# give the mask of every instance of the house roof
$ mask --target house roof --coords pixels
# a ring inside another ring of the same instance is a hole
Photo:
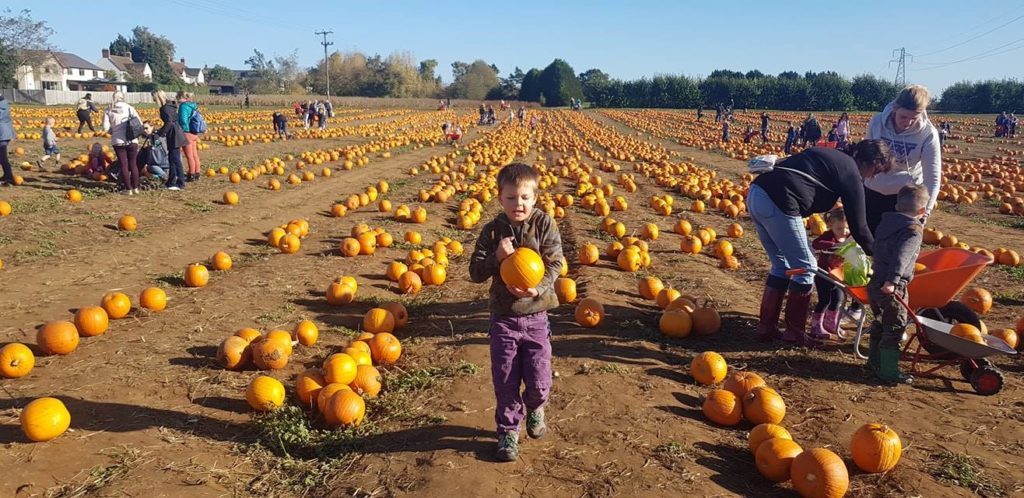
[[[232,87],[237,86],[235,82],[223,80],[210,80],[206,83],[211,87]]]
[[[185,72],[188,76],[195,77],[199,76],[199,75],[202,71],[202,69],[198,68],[185,68]]]
[[[86,69],[90,70],[103,71],[103,69],[74,54],[56,51],[47,52],[53,56],[62,67],[73,69]],[[26,52],[37,54],[46,53],[45,51],[31,50],[26,50]]]
[[[119,70],[122,71],[127,71],[129,64],[135,64],[131,56],[125,56],[111,55],[106,58]]]

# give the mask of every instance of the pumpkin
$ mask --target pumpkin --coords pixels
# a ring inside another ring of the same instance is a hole
[[[304,408],[314,408],[317,397],[321,390],[327,383],[323,375],[316,369],[310,369],[306,370],[298,375],[296,379],[296,394]]]
[[[134,216],[128,215],[123,215],[118,221],[118,229],[122,231],[135,231],[137,228],[137,221]]]
[[[386,232],[383,232],[376,235],[376,246],[387,248],[392,246],[394,242],[394,238],[391,234]]]
[[[356,238],[359,248],[358,255],[371,255],[375,254],[376,248],[376,234],[371,231],[367,231],[359,234]]]
[[[358,365],[356,377],[349,385],[356,393],[365,395],[370,398],[376,398],[382,387],[381,382],[382,380],[378,370],[371,365]]]
[[[540,284],[545,272],[544,263],[541,257],[537,252],[525,247],[520,247],[502,261],[500,267],[500,275],[502,280],[506,285],[522,289],[533,289]]]
[[[670,287],[660,290],[655,299],[657,305],[663,309],[667,309],[670,304],[681,296],[681,292],[673,288]]]
[[[728,226],[727,231],[727,236],[734,238],[742,238],[744,231],[743,227],[737,223],[733,223]]]
[[[696,381],[703,385],[711,385],[719,383],[726,377],[728,368],[725,360],[719,353],[709,351],[704,352],[697,356],[691,361],[690,370],[691,374]]]
[[[714,245],[713,252],[716,257],[720,259],[724,259],[733,255],[734,249],[730,241],[722,239],[720,240]]]
[[[281,238],[278,247],[281,253],[288,254],[295,254],[301,247],[300,237],[292,233],[288,233]]]
[[[334,353],[323,362],[324,377],[328,383],[338,383],[348,385],[355,379],[357,364],[355,360],[352,356],[345,353]]]
[[[376,334],[382,332],[393,332],[395,325],[395,319],[391,312],[382,308],[372,308],[365,313],[363,320],[363,330]]]
[[[972,287],[963,293],[960,298],[961,302],[972,310],[979,314],[987,314],[992,307],[993,299],[991,293],[985,289],[978,287]]]
[[[619,253],[616,260],[618,267],[624,271],[633,272],[639,270],[642,265],[641,252],[639,248],[635,246],[630,246]]]
[[[402,294],[414,294],[419,292],[422,287],[422,280],[414,271],[408,271],[400,277],[398,284],[399,289]]]
[[[348,284],[337,282],[332,282],[329,286],[326,292],[326,299],[329,304],[334,305],[343,305],[351,303],[354,299],[355,293],[355,287]]]
[[[420,245],[422,242],[422,235],[415,231],[407,231],[404,236],[404,240],[409,243],[415,245]]]
[[[394,329],[397,330],[404,328],[408,323],[409,318],[408,313],[404,305],[398,302],[391,302],[382,305],[382,308],[390,312],[394,318],[395,322]]]
[[[679,219],[676,223],[673,228],[673,232],[683,236],[687,236],[691,234],[692,230],[692,226],[690,222],[685,219]]]
[[[167,301],[167,297],[164,290],[156,287],[150,287],[143,290],[139,299],[140,306],[150,311],[157,312],[164,310],[166,307]]]
[[[205,266],[198,264],[191,264],[186,269],[184,275],[185,284],[189,287],[203,287],[209,282],[209,272]]]
[[[703,246],[701,239],[693,235],[689,235],[682,238],[680,244],[680,248],[683,253],[692,254],[696,254],[700,253]]]
[[[233,191],[229,191],[224,193],[222,199],[224,204],[229,205],[237,205],[239,202],[239,195]]]
[[[63,402],[58,399],[50,397],[43,397],[34,400],[27,404],[20,414],[20,422],[22,430],[28,439],[35,442],[42,442],[51,440],[63,434],[70,427],[71,416]]]
[[[744,417],[753,424],[777,424],[781,422],[785,416],[786,408],[784,401],[778,393],[767,387],[762,386],[754,388],[747,392],[742,399]]]
[[[105,309],[99,306],[86,306],[77,310],[74,319],[74,323],[80,335],[84,337],[96,336],[101,335],[107,331],[109,324],[108,315]]]
[[[577,293],[576,282],[570,278],[561,277],[555,280],[555,292],[558,298],[560,304],[570,303],[576,299]]]
[[[737,371],[727,377],[723,386],[723,388],[732,392],[736,395],[738,399],[742,399],[749,391],[756,387],[765,386],[765,382],[758,374],[747,371]]]
[[[264,339],[262,335],[258,330],[251,328],[244,328],[236,331],[234,335],[245,339],[247,343],[252,343],[260,341]]]
[[[774,482],[783,482],[790,479],[792,461],[804,451],[799,445],[790,439],[784,438],[771,438],[761,443],[755,451],[755,463],[758,470],[764,477]]]
[[[685,310],[691,314],[691,319],[693,313],[698,308],[695,302],[690,297],[681,295],[669,303],[665,310],[666,311],[674,309],[681,309]]]
[[[793,487],[802,497],[811,498],[839,498],[844,496],[849,486],[849,477],[847,469],[842,459],[830,450],[823,448],[815,448],[801,453],[791,462],[791,478]]]
[[[587,243],[589,244],[582,245],[579,251],[579,263],[585,265],[594,265],[599,259],[600,253],[596,245]]]
[[[30,348],[20,343],[10,343],[0,348],[0,376],[7,378],[18,378],[23,377],[29,373],[34,366],[35,361],[35,357]]]
[[[886,472],[894,468],[900,459],[902,448],[901,440],[897,433],[885,425],[874,423],[862,425],[852,436],[851,445],[851,452],[853,461],[862,471],[872,473]]]
[[[365,415],[365,402],[362,397],[351,390],[344,389],[336,392],[330,397],[324,407],[323,412],[325,420],[329,425],[348,427],[354,427],[360,425]]]
[[[594,298],[587,297],[580,301],[577,306],[574,314],[576,322],[583,327],[593,328],[600,324],[604,316],[604,309],[602,304]]]
[[[644,278],[639,281],[639,293],[642,298],[649,300],[655,300],[659,292],[665,287],[662,281],[656,277],[649,276]]]
[[[390,263],[386,271],[386,276],[390,281],[394,282],[398,282],[400,278],[404,273],[408,271],[407,265],[399,261],[395,261]]]
[[[976,342],[982,342],[983,340],[981,331],[973,325],[966,323],[956,323],[950,330],[951,335]]]
[[[662,334],[668,337],[677,338],[683,338],[689,336],[692,330],[692,320],[689,313],[681,309],[676,309],[664,311],[659,320],[659,329]]]
[[[447,275],[447,271],[445,267],[439,263],[435,263],[424,269],[422,279],[426,284],[438,286],[443,284],[445,282]]]
[[[252,357],[252,353],[249,341],[242,337],[235,335],[228,337],[221,342],[216,353],[216,361],[224,368],[230,370],[241,370],[249,363]]]
[[[400,341],[392,334],[385,332],[375,334],[369,341],[369,345],[371,350],[371,357],[375,363],[383,365],[391,365],[397,362],[401,355],[402,349]]]
[[[263,375],[259,375],[252,380],[247,387],[245,394],[245,398],[249,405],[255,410],[261,412],[271,411],[283,405],[285,398],[285,389],[282,383],[275,378]]]
[[[101,301],[101,305],[107,313],[109,319],[121,319],[128,315],[131,309],[131,302],[128,296],[120,292],[109,292],[102,297]]]
[[[37,344],[39,348],[44,354],[51,355],[65,355],[71,353],[78,347],[79,341],[79,334],[77,329],[73,323],[66,321],[51,321],[40,328],[37,334]]]
[[[1009,345],[1012,349],[1016,349],[1019,344],[1019,337],[1014,329],[1007,328],[1005,329],[993,330],[990,334],[991,336],[1000,338]]]
[[[653,223],[647,223],[642,227],[641,232],[641,237],[648,240],[657,240],[659,236],[659,229],[657,225]]]
[[[326,410],[328,401],[337,393],[343,391],[351,391],[351,389],[348,385],[337,383],[328,383],[319,390],[315,400],[317,410],[322,413]]]
[[[315,323],[308,320],[304,320],[296,324],[292,334],[293,340],[297,341],[304,346],[312,346],[317,342],[319,335],[319,330]]]
[[[694,310],[690,313],[693,323],[693,332],[697,335],[703,336],[715,334],[721,329],[721,319],[717,310],[711,307],[705,306]]]
[[[280,340],[270,340],[268,335],[268,338],[251,345],[253,362],[257,368],[262,370],[283,369],[287,365],[289,358],[288,348],[290,348],[290,343],[285,343]]]
[[[702,405],[702,410],[705,416],[713,422],[720,425],[727,426],[733,426],[738,424],[742,419],[742,409],[738,398],[731,392],[721,389],[716,389],[707,394]]]
[[[219,271],[226,271],[231,269],[233,263],[231,257],[225,252],[221,251],[216,253],[215,253],[211,259],[211,266],[215,269]]]
[[[782,426],[774,424],[759,424],[751,430],[748,436],[748,447],[752,454],[756,452],[761,443],[773,438],[792,439],[791,434]]]
[[[6,201],[0,201],[0,217],[4,217],[9,215],[12,211],[12,206]]]

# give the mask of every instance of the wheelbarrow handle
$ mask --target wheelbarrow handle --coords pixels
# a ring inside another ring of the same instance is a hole
[[[803,268],[795,268],[788,270],[785,272],[786,276],[792,277],[793,276],[802,275],[807,273],[807,269]]]

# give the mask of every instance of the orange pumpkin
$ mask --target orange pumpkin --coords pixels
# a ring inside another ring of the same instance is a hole
[[[254,410],[262,412],[273,410],[283,405],[285,398],[285,388],[278,380],[268,376],[261,375],[254,378],[249,384],[246,390],[245,398],[248,403]]]
[[[732,393],[723,389],[717,389],[712,391],[706,396],[702,406],[702,410],[705,416],[713,422],[720,425],[727,426],[733,426],[738,424],[742,419],[742,408],[739,399]]]
[[[398,302],[391,302],[382,305],[382,308],[390,312],[394,318],[395,322],[394,329],[397,330],[404,328],[408,324],[409,316],[407,311],[404,305]]]
[[[386,332],[377,333],[369,340],[369,344],[371,351],[371,357],[375,363],[383,365],[391,365],[397,362],[401,355],[402,349],[400,341],[392,334]]]
[[[577,306],[574,314],[576,322],[583,327],[593,328],[600,324],[604,316],[604,310],[603,306],[600,302],[593,298],[588,297],[580,301]]]
[[[659,320],[659,329],[662,334],[668,337],[677,338],[683,338],[689,336],[692,330],[693,323],[689,313],[682,309],[675,309],[671,310],[666,310],[661,316]]]
[[[570,303],[576,299],[577,295],[576,283],[573,279],[562,277],[555,280],[555,291],[559,301],[559,304],[563,304]]]
[[[393,332],[395,325],[395,319],[391,312],[382,308],[372,308],[365,313],[363,320],[363,330],[376,334],[382,332]]]
[[[759,424],[752,429],[748,436],[748,448],[752,454],[756,452],[761,443],[773,438],[779,438],[792,440],[791,434],[782,426],[774,424]]]
[[[118,221],[118,226],[119,230],[124,231],[135,231],[137,228],[137,221],[134,216],[128,215],[123,215]]]
[[[187,267],[184,274],[184,278],[186,286],[191,287],[203,287],[208,283],[209,275],[207,268],[205,266],[198,264],[192,264]]]
[[[329,286],[326,292],[326,299],[329,304],[338,306],[348,304],[353,301],[356,292],[354,287],[346,283],[332,282]]]
[[[544,263],[540,255],[534,250],[524,247],[520,247],[502,261],[500,267],[500,275],[502,280],[506,285],[522,289],[532,289],[539,285],[545,273]]]
[[[402,262],[398,261],[394,261],[388,265],[386,272],[386,276],[390,281],[394,282],[398,282],[400,278],[404,273],[408,271],[407,265]]]
[[[346,385],[350,384],[355,379],[357,371],[357,364],[355,360],[351,355],[344,353],[335,353],[326,359],[323,364],[324,377],[328,383],[338,383]]]
[[[804,450],[790,439],[782,438],[771,438],[761,443],[755,451],[755,463],[759,472],[766,478],[774,482],[783,482],[790,479],[792,462]]]
[[[286,368],[289,358],[289,354],[288,349],[291,343],[285,343],[279,340],[272,340],[266,339],[251,345],[253,362],[257,368],[262,370],[281,369]]]
[[[73,323],[66,321],[51,321],[40,328],[37,334],[37,345],[44,354],[51,355],[65,355],[71,353],[78,347],[79,341],[79,334],[77,329]]]
[[[747,393],[754,388],[766,385],[764,381],[758,374],[747,371],[737,371],[727,377],[723,386],[724,389],[729,391],[736,395],[738,400],[742,400]]]
[[[108,315],[103,307],[95,306],[88,306],[78,309],[74,317],[74,323],[80,335],[84,337],[96,336],[101,335],[107,331],[109,323]]]
[[[990,331],[990,336],[997,337],[1005,342],[1013,349],[1017,349],[1019,342],[1019,336],[1014,329],[1007,328],[1005,329],[1001,329]]]
[[[323,413],[326,411],[328,403],[333,396],[339,392],[344,391],[351,391],[351,389],[348,385],[337,383],[328,383],[320,389],[316,397],[316,406],[319,412]],[[327,421],[330,425],[333,421]]]
[[[226,369],[231,370],[241,370],[250,362],[252,355],[249,341],[242,337],[236,335],[232,335],[223,340],[219,346],[216,355],[216,359],[219,364]]]
[[[689,235],[682,238],[680,244],[681,252],[689,254],[696,254],[700,253],[703,246],[702,240],[693,235]]]
[[[643,278],[639,282],[639,293],[644,299],[651,300],[655,300],[658,294],[664,287],[663,281],[656,277],[651,276]]]
[[[690,314],[693,321],[693,332],[697,335],[703,336],[715,334],[721,329],[721,319],[717,310],[711,307],[706,306],[693,310]]]
[[[111,292],[104,295],[101,301],[101,305],[107,313],[109,319],[121,319],[128,315],[131,309],[131,302],[128,296],[120,292]]]
[[[660,290],[655,299],[657,305],[666,311],[669,305],[681,296],[681,292],[673,288],[670,287]]]
[[[30,348],[20,343],[10,343],[0,348],[0,376],[13,379],[23,377],[29,373],[33,368],[35,363],[35,357]]]
[[[33,400],[25,406],[19,417],[22,430],[28,439],[35,442],[42,442],[51,440],[63,434],[70,427],[71,416],[63,402],[58,399],[50,397],[44,397]]]
[[[382,387],[381,383],[382,379],[378,370],[374,367],[370,365],[358,365],[356,377],[349,385],[356,393],[365,395],[370,398],[376,398]]]
[[[364,418],[365,412],[365,402],[362,397],[351,390],[339,390],[329,398],[324,407],[323,412],[325,419],[329,425],[348,427],[354,427],[360,425]]]
[[[599,259],[600,254],[596,245],[592,244],[584,244],[579,251],[579,262],[584,265],[594,265]]]
[[[840,498],[844,496],[849,486],[849,475],[844,461],[836,454],[826,448],[816,448],[800,453],[791,463],[791,478],[793,487],[802,497],[817,498]]]
[[[974,311],[979,314],[987,314],[992,307],[993,299],[991,293],[985,289],[978,287],[972,287],[963,293],[960,298],[961,302]]]
[[[630,272],[634,272],[640,269],[641,265],[641,250],[635,246],[631,246],[618,253],[617,262],[618,267],[624,271]]]
[[[744,417],[753,424],[779,424],[785,416],[786,410],[785,404],[781,396],[773,390],[764,386],[760,386],[751,389],[742,399]]]
[[[230,270],[233,264],[231,257],[226,252],[220,251],[215,253],[211,259],[211,265],[215,269],[219,271],[225,271]]]
[[[851,454],[854,462],[863,472],[876,473],[887,472],[895,467],[899,460],[902,452],[902,443],[897,433],[887,426],[875,423],[862,425],[852,436],[851,445]]]
[[[443,284],[447,277],[447,270],[442,264],[435,263],[424,269],[423,274],[423,279],[426,284],[438,286]]]
[[[296,381],[296,393],[302,406],[306,408],[312,408],[315,404],[318,395],[323,388],[327,383],[323,375],[316,369],[308,369],[298,375]]]
[[[315,323],[308,320],[304,320],[295,325],[293,332],[293,340],[296,340],[304,346],[312,346],[317,342],[319,335],[319,330]]]
[[[161,311],[166,308],[167,302],[166,292],[162,289],[155,287],[150,287],[142,291],[139,302],[141,307],[150,311],[157,312]]]
[[[398,284],[399,289],[402,294],[416,294],[422,289],[422,280],[414,271],[408,271],[400,277]]]
[[[691,374],[696,381],[703,385],[711,385],[719,383],[726,377],[728,368],[726,361],[721,355],[715,352],[710,351],[704,352],[697,356],[691,361],[690,370]]]

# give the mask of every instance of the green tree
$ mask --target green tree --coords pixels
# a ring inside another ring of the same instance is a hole
[[[462,98],[476,100],[484,99],[493,89],[499,87],[500,83],[498,76],[493,67],[482,60],[476,60],[471,65],[459,62],[453,63],[453,76],[455,76],[453,83],[449,86],[448,93],[452,98]]]
[[[206,70],[206,78],[209,80],[216,80],[233,82],[236,78],[235,72],[225,66],[218,64]]]
[[[561,59],[556,59],[542,71],[539,80],[539,84],[545,107],[552,107],[569,106],[573,98],[583,98],[582,88],[574,70],[568,63]]]
[[[852,81],[851,90],[853,97],[853,107],[860,110],[871,110],[880,111],[891,101],[896,97],[898,90],[895,84],[887,80],[883,80],[873,75],[865,75],[857,75]]]
[[[132,52],[132,45],[130,41],[121,34],[118,34],[117,38],[109,44],[109,50],[112,55],[121,56],[129,56]]]
[[[611,84],[611,79],[609,75],[600,70],[596,69],[590,69],[582,73],[578,76],[583,94],[585,100],[593,103],[598,99],[598,95],[604,91],[607,86]]]
[[[47,57],[46,51],[52,48],[49,42],[49,37],[53,34],[53,30],[43,21],[37,21],[33,19],[29,10],[22,10],[15,14],[9,9],[5,9],[0,15],[0,87],[14,87],[16,83],[16,72],[18,67],[25,65],[39,66]]]
[[[132,31],[132,37],[130,41],[120,34],[109,46],[112,54],[119,55],[126,55],[130,54],[135,62],[143,62],[148,63],[153,73],[153,81],[160,84],[182,84],[181,78],[172,68],[170,62],[174,57],[176,47],[168,38],[151,32],[146,26],[136,26]]]
[[[526,72],[521,85],[518,100],[529,102],[538,102],[541,96],[540,79],[541,71],[535,68],[533,68]]]

